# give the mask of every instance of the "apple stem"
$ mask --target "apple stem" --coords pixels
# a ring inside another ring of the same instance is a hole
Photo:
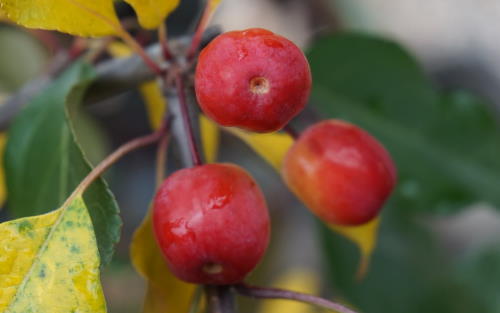
[[[196,167],[202,164],[201,158],[197,147],[193,131],[191,120],[189,116],[188,106],[187,104],[184,83],[181,74],[177,73],[175,76],[175,83],[180,103],[180,109],[185,130],[188,137],[189,146],[193,163]]]
[[[320,307],[335,311],[339,313],[357,313],[350,309],[345,306],[335,302],[315,296],[292,291],[274,288],[267,288],[252,286],[243,283],[234,286],[235,290],[241,295],[255,298],[266,299],[286,299],[311,304]]]
[[[62,207],[66,206],[73,201],[74,198],[81,194],[99,177],[110,167],[127,154],[139,148],[152,144],[156,142],[166,135],[170,127],[170,119],[166,119],[158,130],[153,133],[132,140],[122,145],[97,165],[81,182],[75,189],[72,194],[68,197]]]
[[[220,286],[206,285],[205,288],[207,304],[208,304],[208,313],[236,313],[235,306],[234,296],[233,291],[231,286],[226,286],[222,285]]]
[[[161,138],[158,144],[156,158],[156,187],[159,188],[165,178],[166,169],[167,155],[167,151],[170,140],[169,133]],[[171,120],[171,116],[168,116],[167,118],[169,125]]]
[[[159,26],[158,31],[158,36],[160,45],[162,50],[163,58],[168,61],[173,59],[173,55],[170,49],[167,37],[167,28],[164,22]]]
[[[127,31],[123,29],[119,29],[119,33],[118,34],[128,46],[138,54],[142,58],[144,62],[150,69],[154,73],[159,76],[163,76],[165,71],[150,57],[144,49]]]
[[[212,2],[214,0],[208,0],[206,4],[200,20],[192,40],[191,45],[187,53],[188,60],[192,60],[196,54],[196,53],[200,46],[202,36],[212,16],[214,10],[214,6]]]

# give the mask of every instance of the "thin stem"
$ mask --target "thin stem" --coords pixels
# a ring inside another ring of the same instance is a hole
[[[204,9],[204,11],[196,30],[192,40],[191,45],[188,51],[188,60],[192,60],[194,56],[199,48],[202,36],[206,28],[210,21],[215,9],[213,4],[213,0],[207,0],[207,3]]]
[[[220,286],[206,285],[205,288],[207,300],[208,312],[211,313],[235,313],[235,305],[233,292],[231,286]]]
[[[189,313],[198,313],[200,306],[203,293],[202,291],[201,285],[198,285],[195,290],[190,303]]]
[[[166,133],[169,128],[169,121],[167,120],[158,130],[151,134],[131,140],[120,147],[108,156],[95,167],[82,181],[68,198],[63,205],[64,207],[71,203],[75,197],[79,196],[82,193],[99,177],[111,166],[128,153],[142,147],[152,144],[162,138]]]
[[[240,294],[246,296],[255,298],[268,299],[287,299],[310,304],[335,311],[339,313],[358,313],[338,303],[333,302],[322,298],[311,295],[296,292],[287,290],[272,288],[264,288],[260,287],[252,286],[243,283],[234,286],[235,290]]]
[[[165,177],[167,157],[167,149],[169,144],[170,138],[171,137],[167,134],[160,139],[157,149],[156,162],[156,187],[158,188],[162,183]]]
[[[88,41],[86,38],[80,37],[75,37],[68,51],[69,57],[71,61],[75,60],[80,57],[87,48],[88,46]]]
[[[173,59],[173,55],[170,50],[168,42],[167,33],[167,29],[165,23],[163,23],[159,26],[158,31],[158,33],[159,41],[164,59],[168,61],[169,60]]]
[[[86,61],[90,63],[90,64],[94,64],[102,54],[103,54],[114,39],[114,37],[109,36],[107,37],[103,37],[98,44],[93,47],[93,49],[89,49],[89,51],[85,57]]]
[[[163,76],[164,72],[156,62],[148,55],[140,44],[126,31],[122,28],[121,29],[119,33],[118,33],[121,38],[143,59],[145,63],[156,75]]]
[[[300,134],[289,124],[288,124],[282,129],[291,136],[295,140],[299,138]]]
[[[157,75],[162,75],[163,73],[162,69],[158,65],[145,51],[142,47],[123,27],[120,23],[117,23],[100,13],[84,5],[76,0],[67,0],[79,7],[102,20],[116,31],[116,34],[122,38],[144,61],[147,66]]]
[[[202,163],[198,149],[195,140],[193,129],[189,115],[184,86],[184,84],[180,73],[177,73],[175,77],[176,86],[177,92],[179,98],[181,109],[181,113],[184,127],[188,136],[189,145],[194,166],[198,166],[202,164]]]

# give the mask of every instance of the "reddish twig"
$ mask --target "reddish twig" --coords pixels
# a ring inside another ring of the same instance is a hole
[[[187,55],[188,61],[191,61],[194,57],[200,46],[202,36],[211,18],[214,11],[212,0],[207,0],[206,6],[205,6],[203,14],[198,25],[192,40],[191,45],[188,51]]]
[[[318,297],[311,295],[296,292],[292,291],[274,288],[267,288],[252,286],[243,283],[234,286],[235,289],[239,294],[250,297],[264,299],[286,299],[310,304],[335,311],[339,313],[358,313],[343,305]]]
[[[168,61],[173,59],[173,55],[171,51],[168,43],[167,34],[167,29],[165,23],[162,23],[158,29],[158,36],[160,45],[162,50],[162,54],[165,60]]]
[[[158,130],[151,134],[131,140],[120,147],[108,156],[95,167],[82,181],[75,189],[65,202],[62,207],[66,206],[72,202],[74,198],[78,196],[82,193],[99,177],[111,166],[124,156],[130,152],[158,141],[165,135],[169,128],[170,122],[168,119]]]
[[[167,155],[167,151],[171,135],[167,134],[161,138],[158,145],[157,149],[156,162],[156,187],[158,188],[162,183],[165,177],[166,169]],[[170,124],[171,117],[169,116],[166,118],[168,119],[166,123]]]
[[[201,165],[202,163],[198,149],[195,140],[193,129],[189,115],[188,107],[185,92],[184,85],[182,77],[180,73],[175,74],[175,83],[178,97],[180,102],[181,112],[184,127],[188,136],[189,145],[193,162],[195,166]]]

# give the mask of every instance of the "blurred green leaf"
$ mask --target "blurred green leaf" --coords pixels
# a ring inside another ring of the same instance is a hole
[[[343,238],[332,232],[324,226],[320,227],[326,261],[330,275],[330,280],[335,288],[335,294],[339,297],[343,297],[349,302],[359,308],[361,312],[378,313],[435,313],[468,313],[472,312],[495,313],[497,311],[484,311],[482,302],[471,291],[472,285],[467,282],[460,284],[442,248],[438,246],[426,229],[414,223],[406,217],[393,217],[400,208],[394,200],[385,210],[379,234],[379,243],[372,257],[372,263],[365,279],[360,282],[354,280],[359,257],[355,247]]]
[[[89,172],[91,168],[77,141],[71,120],[68,116],[76,120],[81,112],[78,107],[85,90],[95,76],[93,69],[84,63],[77,63],[51,85],[32,100],[15,120],[9,131],[5,157],[5,165],[8,196],[8,207],[15,218],[42,214],[59,207],[79,183]],[[84,194],[84,201],[89,210],[96,234],[102,265],[107,264],[111,259],[115,243],[118,242],[121,225],[118,207],[113,196],[103,179],[98,179]]]
[[[0,92],[11,92],[22,86],[28,80],[35,77],[43,68],[46,63],[48,55],[42,46],[35,38],[31,36],[25,31],[18,28],[10,27],[0,24]]]
[[[389,149],[397,164],[399,173],[398,192],[404,200],[405,211],[454,211],[470,203],[480,200],[489,202],[500,208],[500,160],[497,156],[500,151],[500,133],[493,116],[483,102],[465,92],[440,95],[434,90],[419,68],[415,60],[396,44],[364,35],[344,34],[321,39],[308,54],[314,79],[313,98],[319,109],[330,117],[342,118],[354,122],[371,132]]]
[[[500,312],[500,299],[498,296],[500,293],[500,250],[498,243],[493,246],[488,246],[474,253],[467,257],[456,266],[456,271],[460,284],[465,285],[471,285],[470,293],[477,297],[484,306],[484,309],[476,310],[483,312]]]
[[[480,278],[472,276],[486,273],[478,267],[485,265],[480,262],[467,263],[456,269],[464,260],[449,258],[429,232],[421,218],[430,214],[456,212],[467,204],[485,200],[500,208],[500,158],[500,133],[493,115],[484,101],[464,92],[440,93],[435,90],[414,59],[395,43],[365,35],[353,34],[341,34],[322,39],[314,45],[308,55],[313,73],[314,84],[313,101],[326,116],[352,121],[374,134],[390,151],[397,163],[399,174],[398,188],[383,212],[378,246],[373,256],[371,268],[365,280],[358,282],[354,280],[358,257],[356,248],[343,238],[331,232],[324,226],[320,227],[328,268],[337,294],[359,308],[362,312],[377,313],[432,313],[499,312],[491,305],[497,301],[482,296]],[[500,262],[493,262],[490,257],[489,272],[495,275],[500,269]],[[497,286],[492,283],[483,287],[490,288],[483,294],[498,294]]]

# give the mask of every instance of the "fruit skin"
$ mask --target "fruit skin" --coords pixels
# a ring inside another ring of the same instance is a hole
[[[296,45],[287,39],[264,29],[255,28],[247,30],[227,32],[217,37],[200,53],[195,76],[195,88],[197,99],[204,113],[218,123],[224,126],[234,126],[257,132],[269,132],[276,131],[282,128],[303,109],[309,97],[312,81],[311,74],[308,62],[303,53]]]
[[[191,168],[179,170],[165,180],[155,196],[153,210],[153,225],[157,240],[171,270],[179,278],[188,282],[202,284],[230,284],[242,281],[261,259],[268,245],[270,231],[268,209],[262,192],[251,176],[240,167],[229,164],[209,164]]]
[[[396,184],[396,168],[387,150],[373,137],[365,131],[355,125],[338,120],[327,120],[314,125],[307,129],[298,139],[286,155],[282,171],[284,180],[291,190],[318,216],[325,222],[340,225],[358,225],[363,224],[371,220],[378,214]]]

